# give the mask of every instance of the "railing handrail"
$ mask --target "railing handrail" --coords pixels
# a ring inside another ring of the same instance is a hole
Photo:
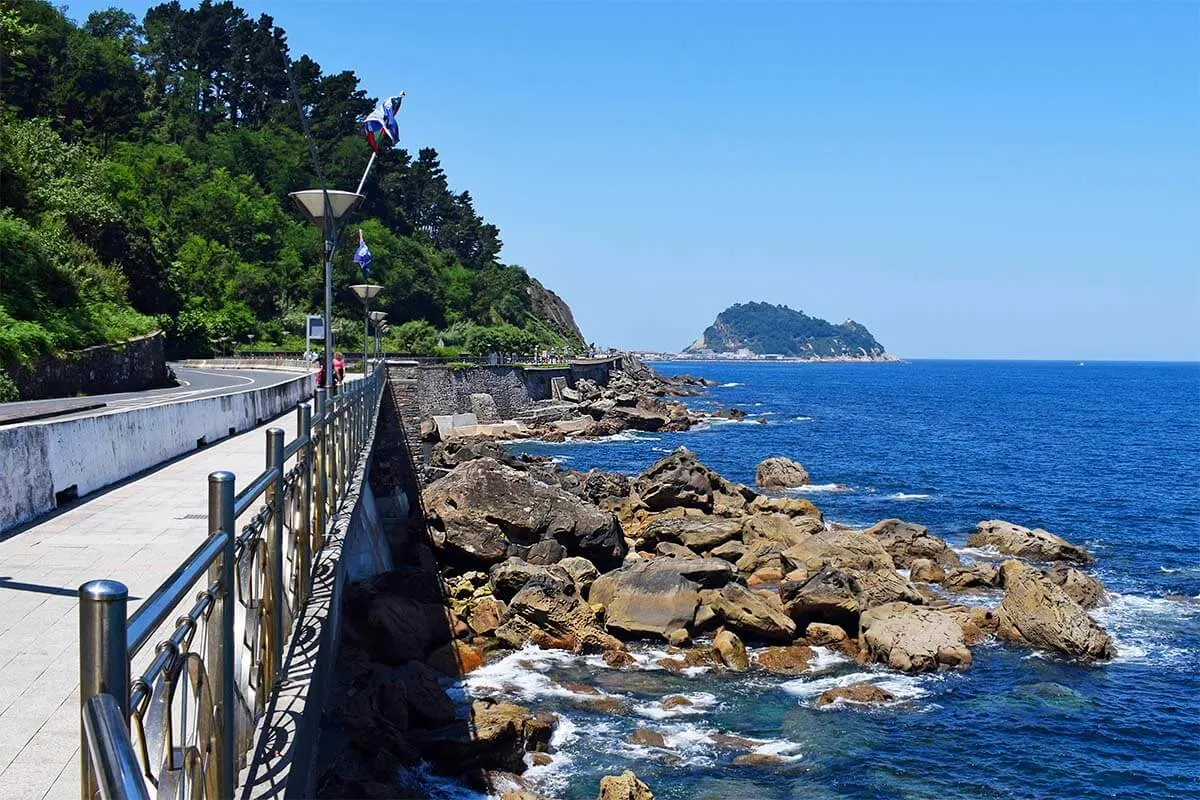
[[[328,525],[353,479],[353,470],[375,427],[386,368],[379,362],[372,371],[333,394],[317,389],[314,410],[306,403],[298,407],[297,437],[286,444],[282,428],[268,429],[265,469],[235,494],[235,475],[218,471],[209,475],[208,536],[131,615],[127,615],[128,590],[116,581],[92,581],[80,587],[81,746],[81,799],[128,800],[148,797],[147,779],[158,787],[187,780],[200,797],[231,797],[237,782],[238,762],[249,747],[250,728],[265,706],[264,694],[275,688],[291,623],[310,592],[312,553],[322,546]],[[177,618],[173,631],[156,645],[154,658],[136,680],[130,681],[129,665],[194,590],[199,589],[194,604]],[[181,702],[184,718],[208,739],[188,743],[171,708]],[[239,534],[237,522],[261,497],[265,503]],[[199,630],[204,629],[204,654],[191,647]],[[290,471],[284,466],[293,458],[299,459]]]
[[[102,693],[89,698],[83,703],[82,724],[88,749],[94,754],[93,762],[99,794],[103,800],[149,800],[149,796],[134,749],[128,735],[127,721],[116,700],[110,694]]]

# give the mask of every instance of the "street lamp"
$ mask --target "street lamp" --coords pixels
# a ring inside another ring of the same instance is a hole
[[[382,290],[382,286],[371,284],[357,284],[349,286],[363,304],[364,310],[364,346],[363,373],[365,379],[367,373],[369,350],[369,324],[370,314],[369,310],[370,302]]]
[[[324,382],[326,388],[334,385],[333,374],[332,303],[332,258],[343,229],[343,219],[364,196],[360,194],[343,191],[315,189],[293,192],[289,195],[295,200],[308,220],[321,230],[324,238],[324,291],[325,303],[324,326]]]
[[[375,330],[375,356],[377,361],[380,356],[380,340],[381,328],[385,323],[387,312],[377,311],[369,312],[369,317]]]

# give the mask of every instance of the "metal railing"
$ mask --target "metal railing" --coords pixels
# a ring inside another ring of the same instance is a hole
[[[267,430],[265,470],[235,492],[235,474],[219,470],[208,477],[208,535],[184,562],[129,616],[127,587],[111,579],[92,581],[80,586],[81,796],[84,800],[162,797],[219,800],[232,797],[253,741],[255,725],[280,677],[285,644],[311,588],[312,555],[322,547],[330,523],[353,478],[353,469],[376,423],[386,373],[381,367],[332,396],[318,388],[313,411],[307,403],[298,406],[298,437],[288,444],[280,427]],[[130,663],[154,641],[154,655],[147,667],[131,680]],[[244,515],[250,519],[239,531],[236,524]]]

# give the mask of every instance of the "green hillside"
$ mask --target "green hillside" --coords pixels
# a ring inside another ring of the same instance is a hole
[[[320,235],[295,210],[287,192],[318,186],[285,70],[286,34],[267,14],[253,19],[231,2],[206,2],[190,10],[173,1],[151,8],[141,21],[116,8],[94,13],[78,24],[43,0],[0,0],[0,365],[164,328],[174,355],[199,355],[240,346],[295,348],[302,345],[303,318],[323,306]],[[450,352],[496,347],[516,351],[579,346],[583,340],[565,304],[518,266],[502,263],[499,229],[476,213],[469,192],[452,190],[435,148],[385,150],[363,192],[367,198],[336,257],[334,331],[345,350],[361,346],[361,307],[346,286],[362,279],[351,258],[360,226],[374,255],[371,280],[386,287],[376,307],[389,313],[391,348],[431,354],[443,343]],[[356,121],[375,106],[352,71],[327,73],[308,56],[288,56],[329,188],[354,189],[370,154]]]

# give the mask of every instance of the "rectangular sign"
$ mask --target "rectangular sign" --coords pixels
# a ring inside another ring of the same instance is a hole
[[[307,315],[307,328],[306,339],[311,340],[315,339],[324,340],[324,320],[322,316],[318,315]]]

